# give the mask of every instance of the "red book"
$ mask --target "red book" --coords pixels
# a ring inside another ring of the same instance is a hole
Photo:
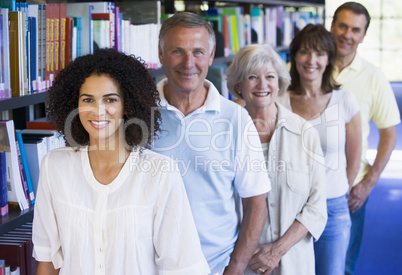
[[[223,15],[222,32],[223,32],[224,40],[224,56],[230,56],[232,53],[230,42],[230,34],[229,23],[229,19],[228,15]]]
[[[55,130],[55,125],[54,125],[45,118],[42,118],[31,121],[27,121],[26,126],[27,129],[42,129],[51,130]]]
[[[74,21],[73,23],[73,18],[69,17],[65,18],[65,48],[64,63],[64,67],[62,64],[62,68],[65,68],[71,62],[72,42],[72,33],[73,27]]]

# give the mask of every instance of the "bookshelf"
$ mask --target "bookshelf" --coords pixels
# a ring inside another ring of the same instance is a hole
[[[8,215],[0,218],[0,235],[1,235],[10,231],[19,226],[28,222],[31,222],[33,219],[33,209],[29,209],[22,211],[18,209],[13,207],[14,208],[10,208],[9,213]]]
[[[26,127],[27,115],[27,109],[33,105],[45,103],[47,98],[47,92],[43,92],[2,100],[0,100],[0,112],[3,111],[13,110],[16,128],[22,129]],[[244,5],[279,6],[299,8],[308,7],[320,9],[323,21],[325,17],[325,0],[307,0],[301,1],[293,0],[289,1],[285,0],[222,0],[218,3],[224,3],[228,5]],[[0,218],[0,235],[17,227],[27,222],[32,221],[33,217],[33,209],[29,209],[25,211],[21,211],[13,208],[11,208],[8,215]],[[60,0],[49,0],[45,1],[37,0],[32,0],[27,3],[63,3],[86,2],[102,2],[100,1]],[[174,0],[162,0],[161,3],[164,8],[164,13],[174,13]],[[228,56],[226,57],[216,57],[212,65],[226,64],[231,62],[234,56]],[[155,78],[162,76],[164,72],[162,68],[150,70],[151,75]],[[288,47],[282,46],[274,48],[278,51],[286,51]],[[207,1],[211,7],[214,7],[218,1]],[[186,3],[201,2],[199,1],[183,1]],[[111,2],[115,2],[118,6],[118,1],[111,0]]]

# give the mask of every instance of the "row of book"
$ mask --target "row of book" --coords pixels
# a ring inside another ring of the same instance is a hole
[[[79,56],[91,53],[98,48],[114,48],[125,53],[140,56],[146,63],[149,68],[157,68],[161,66],[158,59],[158,45],[157,41],[160,25],[160,1],[152,1],[152,8],[157,15],[153,23],[135,25],[131,23],[130,14],[123,16],[124,12],[113,2],[63,3],[34,4],[22,3],[16,3],[9,11],[10,6],[0,8],[0,93],[0,99],[26,95],[48,89],[58,72]],[[130,10],[136,3],[131,1],[128,6],[122,2],[123,9]]]
[[[5,121],[0,121],[0,169],[1,173],[0,184],[1,195],[0,200],[0,208],[1,216],[8,215],[9,204],[15,204],[22,210],[28,209],[34,205],[39,177],[39,169],[42,158],[52,149],[66,146],[63,138],[56,130],[36,129],[15,130],[13,120],[7,120]]]
[[[46,90],[51,84],[58,72],[79,56],[91,53],[98,48],[114,48],[119,51],[140,56],[151,70],[162,67],[158,59],[158,35],[161,22],[169,16],[161,13],[161,1],[114,1],[112,2],[59,3],[38,4],[16,3],[15,7],[16,11],[9,11],[5,8],[1,9],[0,16],[1,49],[0,68],[0,99],[12,96],[20,96]],[[322,23],[322,17],[312,11],[294,10],[280,6],[273,6],[265,7],[249,5],[246,12],[244,6],[234,6],[208,9],[203,15],[213,25],[217,35],[217,48],[216,57],[235,55],[240,48],[251,43],[267,43],[274,47],[283,46],[288,46],[294,35],[308,23]]]
[[[226,7],[210,9],[204,13],[204,18],[211,22],[217,34],[217,42],[220,36],[222,36],[222,56],[228,56],[236,54],[239,49],[246,45],[253,43],[266,43],[273,47],[287,47],[296,33],[309,23],[322,23],[321,17],[317,14],[311,11],[305,10],[299,10],[289,9],[282,6],[265,7],[255,6],[251,7],[249,13],[244,13],[244,7],[241,6],[237,7]],[[216,47],[219,48],[219,42]]]
[[[37,263],[32,256],[33,249],[32,236],[32,223],[26,223],[0,236],[0,274],[21,275],[31,275],[36,274],[36,269]]]

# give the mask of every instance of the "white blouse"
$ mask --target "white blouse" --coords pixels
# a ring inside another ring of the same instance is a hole
[[[325,161],[326,171],[327,199],[336,198],[345,195],[349,189],[349,185],[347,177],[346,168],[347,164],[345,148],[346,144],[346,125],[359,111],[359,105],[355,96],[350,91],[340,89],[332,91],[330,100],[325,110],[316,118],[309,121],[314,128],[318,131],[320,137],[320,141]],[[290,102],[289,92],[286,92],[277,100],[290,110],[292,110]]]
[[[50,151],[42,161],[33,225],[33,238],[34,248],[33,255],[37,261],[52,262],[55,268],[60,268],[60,274],[209,274],[209,267],[203,255],[184,187],[178,168],[171,159],[145,149],[142,153],[132,152],[117,177],[109,185],[103,185],[95,179],[90,165],[87,149],[76,151],[70,147]]]

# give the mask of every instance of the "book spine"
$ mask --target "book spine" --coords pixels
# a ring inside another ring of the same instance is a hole
[[[1,187],[0,192],[1,192],[0,197],[0,216],[4,216],[8,214],[8,205],[7,184],[7,176],[6,171],[7,167],[6,160],[6,153],[7,152],[3,151],[0,154],[0,189]]]
[[[25,170],[23,166],[21,154],[20,149],[18,142],[18,140],[16,140],[16,149],[18,160],[19,173],[20,175],[22,186],[24,192],[25,198],[29,207],[30,203],[31,205],[31,202],[28,187],[26,179]]]
[[[32,183],[31,178],[30,172],[24,145],[22,137],[21,131],[17,130],[16,133],[17,138],[20,151],[21,158],[23,167],[25,174],[26,183],[28,191],[28,195],[31,205],[34,205],[35,201],[35,197]]]

